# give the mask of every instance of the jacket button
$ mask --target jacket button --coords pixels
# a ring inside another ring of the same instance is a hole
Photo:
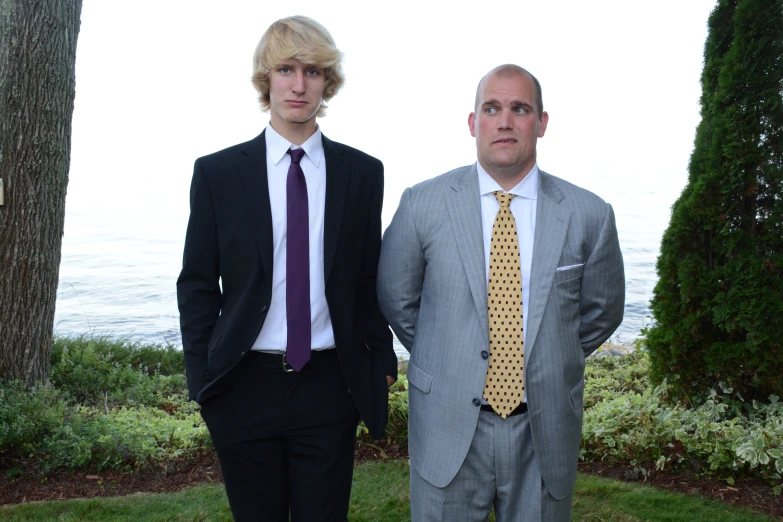
[[[477,398],[474,398],[472,401],[473,405],[477,407],[479,407],[481,405],[481,401]]]
[[[490,354],[486,351],[482,351],[481,353],[481,357],[485,360],[488,359],[489,355]]]

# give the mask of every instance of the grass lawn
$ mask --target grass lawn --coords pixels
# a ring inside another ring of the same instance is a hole
[[[107,522],[200,521],[219,522],[232,520],[223,488],[218,486],[203,486],[172,494],[138,494],[122,497],[49,502],[0,507],[0,520],[11,522],[23,521],[40,522],[78,522],[94,521]],[[575,491],[573,521],[606,522],[763,522],[774,521],[771,517],[697,497],[667,492],[642,485],[626,483],[580,474]],[[355,470],[349,521],[354,522],[401,522],[410,520],[408,504],[408,465],[406,461],[368,462]]]

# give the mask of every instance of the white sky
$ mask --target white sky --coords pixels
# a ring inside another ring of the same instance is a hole
[[[286,15],[305,14],[327,26],[345,56],[346,86],[333,101],[320,127],[329,138],[357,147],[381,159],[386,167],[385,225],[389,222],[405,187],[475,160],[475,145],[466,124],[479,78],[500,63],[512,62],[524,66],[539,78],[550,120],[545,138],[539,141],[539,164],[543,169],[600,193],[607,185],[625,191],[664,185],[679,192],[684,184],[698,115],[703,44],[707,33],[706,20],[716,0],[660,0],[656,2],[630,0],[475,2],[333,2],[316,1],[286,2],[143,0],[128,2],[84,0],[77,56],[77,87],[68,211],[102,208],[156,213],[165,206],[184,225],[187,218],[187,195],[194,158],[255,137],[267,123],[268,115],[259,111],[250,80],[252,52],[268,24]]]

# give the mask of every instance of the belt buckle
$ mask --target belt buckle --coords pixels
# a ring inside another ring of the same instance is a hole
[[[296,370],[291,366],[287,362],[285,358],[285,354],[283,354],[282,361],[282,365],[284,372],[288,373],[293,372]]]

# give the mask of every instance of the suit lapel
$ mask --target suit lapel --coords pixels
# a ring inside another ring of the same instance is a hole
[[[266,157],[266,145],[264,131],[259,136],[241,146],[241,154],[239,162],[239,171],[245,195],[246,204],[256,236],[257,245],[265,272],[271,276],[273,268],[273,233],[270,201],[269,196]]]
[[[452,186],[453,191],[447,199],[447,209],[454,233],[459,253],[466,275],[477,313],[488,344],[487,291],[487,280],[484,253],[480,199],[476,166],[465,168],[460,176]]]
[[[346,158],[344,148],[322,135],[326,167],[326,184],[324,226],[324,277],[327,282],[335,256],[343,218],[347,194],[351,175],[349,163]]]
[[[530,354],[535,347],[535,342],[541,323],[555,274],[567,234],[571,211],[559,205],[564,196],[551,177],[541,170],[536,215],[536,225],[531,267],[527,325],[525,340],[525,361],[530,362]]]

